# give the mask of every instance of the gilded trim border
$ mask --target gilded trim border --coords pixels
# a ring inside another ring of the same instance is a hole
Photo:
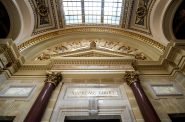
[[[21,52],[27,48],[29,48],[30,47],[46,40],[54,38],[58,36],[62,36],[73,33],[78,32],[94,32],[105,33],[109,33],[116,34],[129,37],[130,38],[138,40],[147,44],[157,49],[162,53],[164,53],[165,49],[165,46],[156,41],[149,38],[136,33],[130,32],[125,31],[121,29],[108,27],[98,27],[92,26],[94,27],[89,27],[85,26],[87,27],[77,27],[67,28],[59,30],[45,34],[39,36],[31,39],[25,42],[18,46],[18,50]]]

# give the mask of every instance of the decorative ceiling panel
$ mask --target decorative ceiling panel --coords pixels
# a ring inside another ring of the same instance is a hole
[[[153,6],[155,2],[155,0],[135,0],[137,1],[133,1],[133,2],[129,8],[128,16],[130,16],[130,18],[125,21],[127,21],[125,26],[123,25],[124,28],[127,28],[135,31],[139,31],[139,32],[151,35],[150,25],[149,21],[150,23],[150,14],[152,10]]]
[[[111,0],[90,0],[92,1],[86,0],[50,0],[29,0],[33,10],[35,18],[35,26],[34,30],[33,35],[48,31],[71,26],[85,26],[89,25],[93,26],[95,25],[120,27],[129,29],[143,33],[151,35],[150,26],[149,28],[150,13],[155,2],[155,0],[115,0],[117,1]]]
[[[29,0],[30,3],[33,10],[34,15],[35,19],[35,24],[34,28],[33,35],[48,31],[50,30],[57,29],[57,21],[56,17],[54,4],[54,0]]]

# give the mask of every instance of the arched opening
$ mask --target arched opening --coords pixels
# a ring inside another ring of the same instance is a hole
[[[2,3],[0,1],[0,38],[6,38],[8,36],[10,29],[10,21],[8,13],[6,9]]]
[[[184,36],[185,30],[185,2],[184,0],[178,8],[175,14],[173,21],[173,30],[174,34],[177,39],[185,39],[185,34]]]

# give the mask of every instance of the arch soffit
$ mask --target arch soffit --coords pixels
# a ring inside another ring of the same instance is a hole
[[[165,18],[166,11],[167,11],[170,5],[174,0],[160,0],[156,1],[151,12],[150,17],[150,24],[152,35],[154,40],[159,40],[157,41],[166,46],[170,43],[170,39],[169,41],[168,38],[167,39],[164,33],[163,26],[164,26],[164,22],[163,22]],[[168,21],[169,21],[169,19],[165,19]]]
[[[5,6],[9,15],[10,19],[10,31],[8,35],[8,39],[9,38],[13,39],[16,44],[18,45],[26,38],[31,36],[33,30],[34,24],[34,17],[33,12],[28,1],[16,1],[6,0],[2,0],[3,5]]]
[[[21,30],[21,19],[20,12],[19,8],[15,2],[16,1],[6,0],[1,0],[1,1],[5,7],[8,13],[10,21],[10,31],[7,37],[8,38],[12,38],[14,40],[17,38]]]

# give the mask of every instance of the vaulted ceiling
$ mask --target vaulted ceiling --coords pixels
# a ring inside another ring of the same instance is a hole
[[[29,2],[31,6],[34,13],[34,17],[35,23],[33,34],[34,35],[47,31],[60,28],[64,28],[72,26],[81,26],[85,25],[97,26],[95,25],[102,26],[111,26],[121,28],[126,28],[150,35],[151,34],[150,25],[149,27],[150,16],[152,9],[153,5],[154,7],[155,0],[135,0],[137,1],[131,0],[29,0]]]
[[[17,45],[20,52],[29,59],[32,60],[47,54],[48,50],[51,50],[49,57],[54,55],[67,56],[107,56],[129,56],[143,60],[158,60],[165,52],[168,46],[173,40],[169,39],[168,36],[174,37],[173,33],[166,34],[165,30],[172,30],[172,22],[167,24],[163,21],[169,18],[172,21],[176,11],[181,2],[173,2],[173,0],[35,0],[13,1],[6,1],[0,0],[5,7],[10,17],[11,23],[10,33],[9,33],[8,37],[13,39]],[[95,42],[96,48],[92,50],[90,47],[91,42]],[[85,44],[88,47],[83,54],[81,52]],[[37,51],[37,54],[30,49]],[[167,17],[171,13],[172,17]],[[76,54],[77,51],[81,54]],[[138,56],[143,57],[143,58],[136,57]],[[109,46],[104,46],[109,44]]]

